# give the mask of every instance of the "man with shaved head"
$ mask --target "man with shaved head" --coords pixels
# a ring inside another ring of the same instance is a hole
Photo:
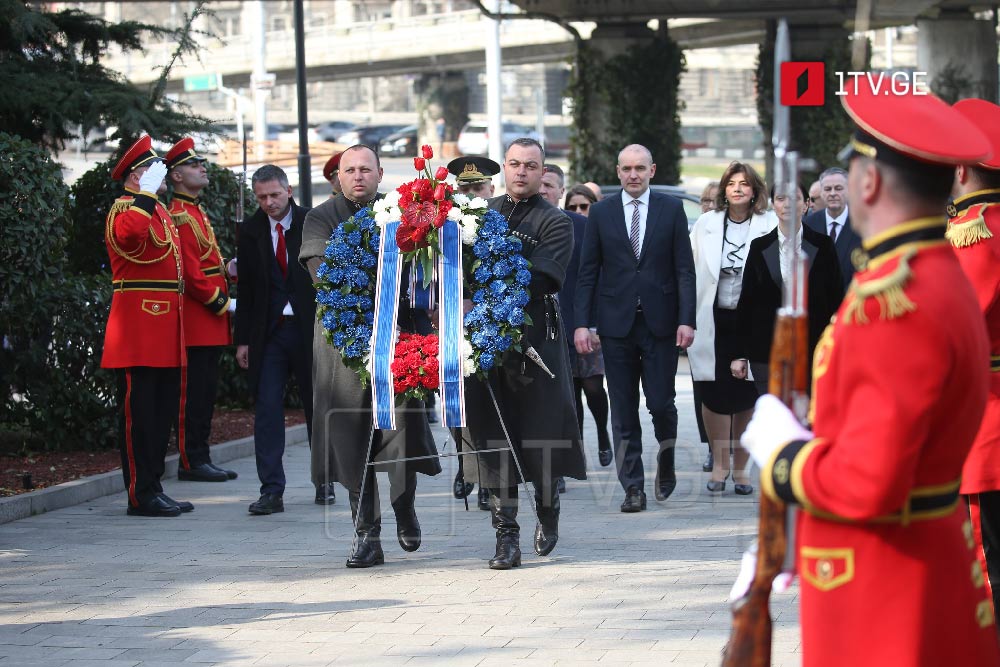
[[[655,492],[657,500],[665,500],[675,489],[674,454],[678,423],[674,384],[679,348],[687,348],[694,340],[695,308],[695,271],[686,218],[681,202],[672,196],[651,192],[649,184],[657,169],[648,148],[634,143],[619,152],[617,171],[623,189],[591,206],[582,248],[575,295],[574,341],[579,354],[590,353],[592,348],[588,317],[596,303],[597,329],[605,361],[619,479],[627,494],[620,511],[630,513],[646,509],[642,452],[642,434],[639,419],[639,387],[641,379],[658,446]]]
[[[374,467],[366,465],[365,455],[372,437],[372,461],[424,456],[428,457],[437,454],[422,402],[409,401],[397,421],[400,426],[397,430],[372,430],[371,394],[355,373],[344,365],[340,353],[325,338],[322,321],[314,323],[313,368],[312,475],[317,488],[316,503],[329,505],[333,500],[333,483],[338,481],[348,489],[352,513],[356,519],[356,537],[346,567],[363,568],[383,564],[384,556],[380,539],[381,521]],[[381,198],[378,189],[383,173],[377,153],[368,146],[356,145],[345,150],[340,157],[339,176],[342,192],[311,210],[305,219],[299,260],[315,282],[331,234],[339,225]],[[398,542],[405,551],[415,551],[421,545],[421,530],[415,513],[416,473],[435,475],[442,470],[436,457],[413,462],[379,466],[377,470],[389,472],[391,504],[396,518]],[[407,331],[414,331],[409,311],[400,306],[399,326]],[[362,479],[366,476],[364,492],[361,496]]]

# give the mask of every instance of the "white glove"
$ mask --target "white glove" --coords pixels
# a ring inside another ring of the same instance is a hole
[[[230,299],[228,308],[228,312],[233,313],[235,313],[237,305],[237,300],[235,299]]]
[[[753,416],[741,438],[741,443],[759,466],[764,466],[769,460],[775,450],[791,441],[813,439],[813,433],[804,428],[790,410],[774,395],[764,394],[757,400]]]
[[[730,591],[728,601],[734,602],[745,596],[749,590],[755,575],[757,561],[758,541],[754,541],[742,557],[740,571]],[[782,572],[776,576],[772,583],[772,591],[782,593],[790,588],[794,580],[794,573]]]
[[[139,178],[140,191],[156,194],[167,173],[167,168],[164,162],[158,161],[152,164]]]

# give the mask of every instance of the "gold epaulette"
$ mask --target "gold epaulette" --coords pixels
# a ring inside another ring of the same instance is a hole
[[[987,225],[983,214],[988,204],[979,204],[971,207],[958,216],[949,221],[945,235],[954,247],[959,248],[968,247],[993,237]]]
[[[172,210],[170,212],[171,217],[175,226],[180,227],[187,224],[196,223],[196,219],[183,208],[176,212]],[[192,225],[197,228],[197,224]]]
[[[108,213],[107,217],[109,220],[115,216],[130,209],[134,201],[134,197],[128,196],[123,196],[115,200]]]
[[[917,253],[917,248],[910,248],[899,259],[897,266],[886,275],[861,282],[855,277],[850,286],[846,298],[850,299],[844,310],[844,323],[866,324],[869,320],[864,308],[869,299],[875,299],[879,307],[879,319],[885,320],[897,318],[916,310],[916,306],[905,294],[904,287],[912,275],[909,262]]]

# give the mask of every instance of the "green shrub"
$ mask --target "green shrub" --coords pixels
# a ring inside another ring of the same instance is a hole
[[[67,212],[67,192],[59,166],[51,160],[47,151],[13,135],[0,133],[0,180],[15,186],[0,191],[0,333],[3,337],[0,372],[3,401],[0,410],[0,438],[8,446],[56,448],[97,447],[107,446],[115,424],[110,409],[113,390],[113,375],[99,368],[104,322],[111,291],[107,281],[66,275],[66,253],[70,227]]]

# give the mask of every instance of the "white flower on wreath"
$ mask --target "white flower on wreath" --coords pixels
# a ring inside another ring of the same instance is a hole
[[[467,206],[469,202],[469,196],[463,193],[454,193],[452,196],[452,200],[455,205],[460,208],[463,208]]]
[[[468,377],[476,373],[476,366],[473,355],[474,352],[471,344],[467,338],[467,332],[463,326],[462,350],[463,370],[463,376]]]
[[[480,221],[476,215],[466,214],[461,216],[460,224],[462,243],[470,246],[475,243],[479,229]]]
[[[462,209],[454,205],[449,211],[447,217],[450,220],[456,222],[461,223],[463,215]]]
[[[488,207],[488,202],[484,199],[477,196],[471,200],[468,204],[467,208],[472,209],[484,209]]]
[[[396,191],[392,191],[383,198],[376,201],[373,208],[374,212],[374,219],[379,226],[383,226],[400,218],[399,207],[400,194]]]

